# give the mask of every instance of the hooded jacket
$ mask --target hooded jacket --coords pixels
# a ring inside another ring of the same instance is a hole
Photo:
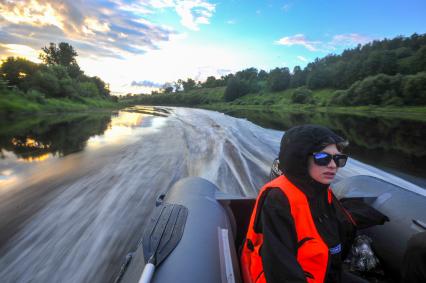
[[[289,181],[288,188],[293,186],[305,196],[308,204],[305,213],[311,214],[317,232],[325,247],[329,249],[328,257],[320,261],[323,265],[321,274],[325,277],[318,281],[313,281],[310,274],[303,269],[304,263],[300,262],[299,251],[301,244],[298,240],[297,228],[300,234],[300,223],[294,223],[299,220],[293,218],[291,211],[293,203],[290,203],[289,197],[282,188],[274,187],[275,182],[268,183],[263,189],[257,200],[257,207],[252,216],[254,220],[248,228],[261,235],[262,243],[258,251],[261,257],[263,272],[262,276],[268,283],[275,282],[341,282],[341,265],[343,248],[347,237],[353,233],[353,222],[328,189],[329,186],[317,182],[310,177],[308,171],[308,158],[311,153],[319,151],[330,144],[336,144],[339,148],[345,144],[345,140],[325,127],[313,125],[305,125],[292,128],[285,133],[281,142],[279,158],[279,169],[285,174],[285,179]],[[280,186],[287,182],[279,182]]]

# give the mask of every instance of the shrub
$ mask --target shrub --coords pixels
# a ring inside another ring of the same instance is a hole
[[[100,96],[99,91],[96,85],[92,82],[79,82],[78,85],[79,94],[82,96],[87,97],[93,97]]]
[[[77,88],[75,83],[72,79],[68,77],[69,78],[64,78],[59,81],[60,87],[60,96],[65,97],[77,97],[78,95],[78,93]]]
[[[332,99],[331,97],[329,105],[349,105],[348,97],[347,95],[347,91],[345,90],[336,90],[333,94]]]
[[[54,73],[48,70],[39,70],[34,76],[31,83],[32,89],[35,89],[51,97],[56,97],[60,95],[60,87],[59,82],[57,78]]]
[[[384,105],[400,106],[404,105],[404,102],[402,98],[400,97],[393,97],[391,98],[385,102],[384,101]]]
[[[33,89],[30,89],[25,95],[27,98],[38,103],[44,104],[46,102],[45,98],[45,94],[37,90]]]
[[[386,103],[386,101],[393,97],[401,96],[401,87],[402,77],[400,74],[393,76],[382,74],[377,75],[368,77],[363,80],[355,82],[347,91],[347,98],[348,102],[352,105],[381,105]]]
[[[291,101],[294,103],[305,104],[313,104],[314,102],[314,100],[312,96],[312,91],[305,87],[300,87],[293,91],[291,98]]]
[[[3,79],[0,77],[0,90],[1,92],[5,92],[7,89],[7,82]]]
[[[426,72],[422,72],[415,75],[410,75],[405,77],[403,81],[403,99],[406,105],[426,105]]]

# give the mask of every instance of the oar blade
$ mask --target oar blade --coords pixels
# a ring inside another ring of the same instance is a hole
[[[173,204],[164,204],[155,208],[153,213],[146,228],[142,242],[145,260],[146,263],[150,259],[154,259],[154,265],[159,265],[173,250],[177,245],[182,237],[188,213],[187,208],[181,205]]]

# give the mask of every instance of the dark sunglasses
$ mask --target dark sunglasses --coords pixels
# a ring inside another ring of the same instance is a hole
[[[314,163],[320,166],[326,166],[331,162],[332,158],[336,164],[337,167],[344,167],[347,161],[348,157],[347,155],[343,154],[336,154],[332,155],[328,153],[324,152],[322,152],[312,153],[313,157]]]

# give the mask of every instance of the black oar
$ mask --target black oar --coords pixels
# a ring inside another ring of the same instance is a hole
[[[182,237],[188,213],[187,208],[181,205],[171,204],[163,204],[163,205],[156,207],[145,230],[144,236],[142,241],[144,256],[146,264],[141,277],[138,283],[149,283],[154,273],[155,269],[171,252],[175,248]]]

